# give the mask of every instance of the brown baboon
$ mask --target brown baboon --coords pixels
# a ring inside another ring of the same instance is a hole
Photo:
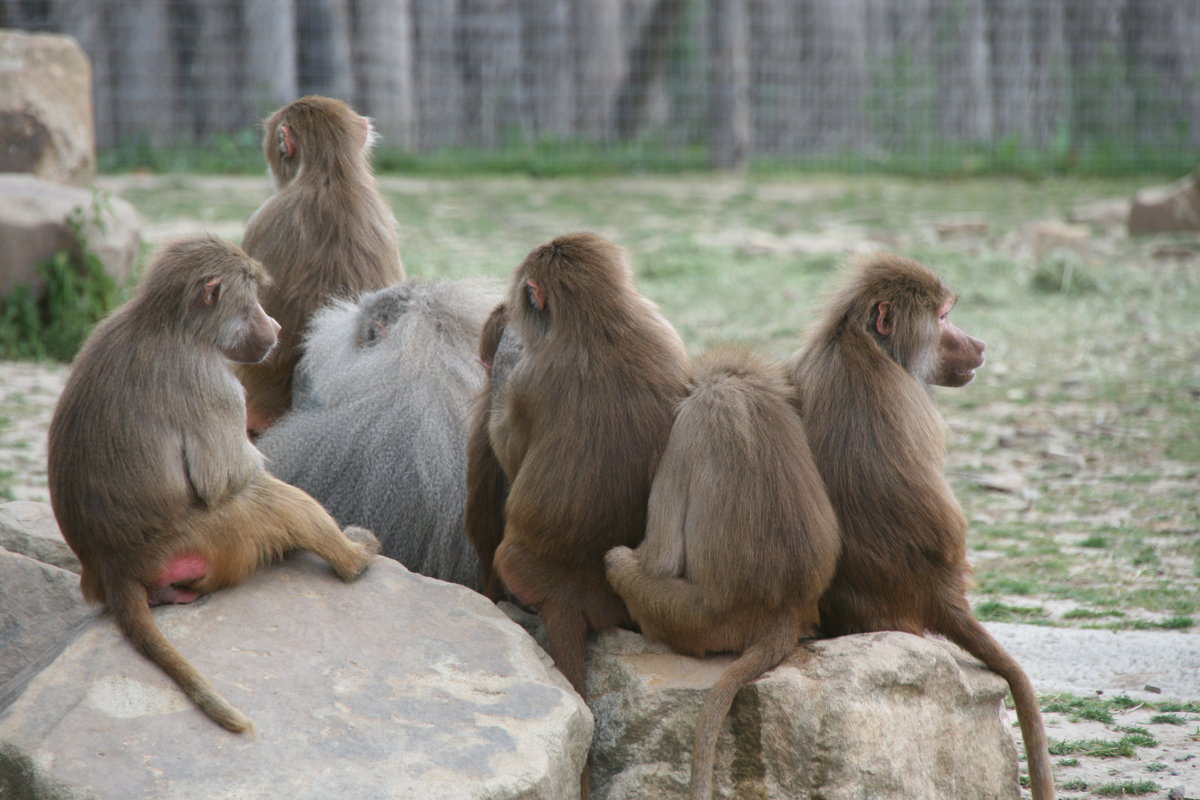
[[[339,301],[314,313],[296,371],[294,408],[257,440],[274,475],[310,493],[343,525],[360,525],[376,532],[382,553],[425,575],[481,590],[480,566],[472,545],[463,534],[467,487],[467,435],[472,399],[484,383],[487,374],[474,355],[483,322],[500,295],[500,286],[493,281],[462,280],[438,282],[407,281],[363,295],[357,302]]]
[[[743,653],[714,685],[703,706],[694,735],[691,792],[693,800],[710,799],[717,740],[721,724],[740,688],[776,665],[795,649],[799,638],[817,632],[819,599],[833,576],[839,545],[837,522],[800,421],[789,402],[789,389],[782,366],[741,351],[716,351],[699,360],[689,393],[680,406],[650,494],[645,542],[635,550],[615,547],[606,555],[607,575],[645,635],[662,640],[676,651],[696,656],[717,652]]]
[[[170,243],[157,254],[134,297],[97,327],[78,354],[53,417],[49,433],[48,477],[53,509],[62,533],[82,563],[81,587],[86,600],[103,603],[134,646],[163,669],[215,721],[233,732],[251,729],[251,721],[219,695],[164,637],[151,616],[149,604],[191,602],[197,596],[236,584],[283,552],[305,548],[323,557],[343,580],[352,580],[366,569],[378,546],[372,534],[357,528],[344,533],[313,498],[264,472],[262,454],[246,439],[244,394],[228,363],[261,360],[275,344],[279,328],[256,300],[256,286],[268,279],[261,266],[236,246],[203,235]]]
[[[795,400],[842,529],[842,552],[832,584],[821,600],[821,631],[828,635],[887,630],[943,634],[1006,679],[1012,691],[1024,739],[1033,795],[1038,800],[1055,797],[1055,790],[1037,697],[1025,672],[972,615],[965,596],[969,578],[965,539],[967,522],[942,472],[945,454],[944,425],[927,386],[960,387],[970,382],[983,362],[984,343],[960,331],[947,318],[957,299],[935,274],[916,262],[890,255],[875,255],[865,260],[829,306],[808,344],[792,357],[790,365]]]
[[[506,381],[502,408],[493,408],[489,428],[493,450],[511,486],[504,508],[504,535],[495,552],[495,569],[509,592],[538,611],[547,629],[552,657],[578,692],[585,697],[585,648],[587,631],[629,621],[628,612],[605,578],[603,556],[612,546],[638,544],[645,532],[646,505],[653,476],[671,428],[675,404],[684,396],[688,360],[681,340],[656,307],[637,292],[622,250],[597,235],[584,233],[561,237],[532,251],[514,272],[506,311],[524,346]]]
[[[380,193],[368,159],[375,137],[368,119],[357,114],[341,100],[308,95],[276,111],[264,123],[263,149],[277,190],[248,221],[243,240],[245,251],[262,263],[274,281],[262,291],[261,300],[265,310],[283,326],[276,352],[259,364],[238,366],[238,375],[247,389],[248,429],[257,436],[291,406],[293,371],[302,351],[302,338],[312,313],[333,299],[356,298],[361,292],[384,288],[406,277],[400,259],[396,220]]]
[[[503,585],[494,568],[495,552],[503,536],[504,526],[503,508],[508,492],[508,482],[492,448],[490,436],[492,414],[503,415],[504,388],[522,350],[522,344],[514,327],[509,325],[506,305],[502,303],[495,307],[482,329],[478,346],[478,359],[487,371],[484,388],[477,395],[471,417],[467,449],[467,495],[465,515],[465,530],[479,558],[483,593],[494,601],[504,597]]]

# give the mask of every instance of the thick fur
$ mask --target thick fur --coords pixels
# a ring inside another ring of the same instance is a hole
[[[656,307],[637,292],[622,250],[592,233],[561,237],[532,251],[515,271],[507,300],[507,313],[525,346],[504,387],[505,403],[492,414],[489,431],[493,449],[511,486],[504,509],[505,532],[495,555],[495,566],[507,589],[542,615],[556,663],[581,696],[585,696],[585,647],[587,631],[628,621],[628,612],[605,578],[603,556],[613,545],[635,545],[643,536],[651,482],[670,431],[674,408],[685,392],[688,359],[681,340]]]
[[[509,375],[517,363],[523,349],[523,344],[514,326],[508,325],[507,305],[500,303],[485,322],[480,336],[478,359],[487,371],[486,384],[477,395],[472,412],[467,448],[467,498],[465,514],[465,530],[479,558],[483,591],[491,600],[501,600],[506,594],[494,563],[495,552],[502,540],[505,522],[503,510],[509,491],[508,481],[492,447],[490,433],[492,415],[503,415],[505,391]]]
[[[297,387],[303,387],[303,399],[258,441],[274,474],[314,495],[343,525],[362,525],[378,533],[382,553],[425,575],[481,589],[480,566],[470,543],[463,535],[466,476],[467,421],[473,397],[483,385],[486,370],[475,360],[475,345],[487,314],[500,297],[501,285],[483,280],[400,284],[363,295],[357,302],[340,301],[316,313],[298,369]]]
[[[932,272],[916,262],[889,255],[875,255],[862,263],[829,305],[808,344],[793,356],[789,368],[795,389],[793,397],[842,528],[843,546],[834,580],[821,601],[821,630],[829,635],[885,630],[943,634],[1005,678],[1012,690],[1022,730],[1035,800],[1055,797],[1043,724],[1035,692],[1022,669],[972,616],[965,596],[969,578],[965,539],[967,521],[944,476],[944,425],[925,382],[932,377],[949,386],[963,385],[982,362],[983,342],[955,338],[962,333],[938,321],[939,311],[952,305],[954,296]],[[889,335],[880,335],[880,303],[886,303],[896,329]]]
[[[406,277],[400,258],[396,219],[378,189],[369,161],[372,139],[368,122],[341,100],[308,95],[276,111],[264,123],[263,151],[278,190],[249,219],[243,239],[244,250],[261,261],[274,280],[261,294],[262,305],[282,326],[277,352],[260,364],[239,366],[238,375],[246,387],[252,429],[258,433],[291,407],[293,372],[303,350],[302,340],[312,314],[333,299],[353,299],[363,292],[386,287]],[[281,153],[280,138],[284,130],[294,150]]]
[[[839,548],[837,521],[809,448],[804,429],[789,402],[789,390],[781,366],[742,351],[718,351],[701,358],[688,397],[682,401],[650,493],[646,540],[637,550],[616,547],[606,555],[607,575],[646,635],[663,640],[676,651],[697,656],[713,652],[742,652],[709,693],[697,724],[694,741],[691,796],[696,800],[711,798],[713,765],[720,726],[738,690],[792,653],[800,637],[814,634],[818,625],[818,601],[833,575]]]
[[[131,643],[162,667],[212,719],[232,731],[249,730],[250,721],[220,696],[168,642],[153,622],[148,602],[187,602],[199,595],[239,583],[264,564],[293,549],[309,549],[325,558],[341,578],[350,580],[365,570],[378,544],[363,530],[352,542],[314,499],[263,471],[261,453],[246,439],[243,391],[230,369],[226,354],[245,350],[242,333],[257,307],[254,284],[267,279],[260,266],[237,247],[206,236],[166,245],[151,264],[135,296],[96,328],[77,357],[53,417],[49,434],[48,476],[53,509],[62,533],[82,563],[81,586],[85,599],[105,604]],[[260,359],[276,336],[272,327],[267,347],[255,348]]]

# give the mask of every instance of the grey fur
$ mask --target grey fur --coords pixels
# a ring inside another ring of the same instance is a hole
[[[466,433],[472,400],[484,383],[485,371],[474,356],[480,328],[503,292],[499,282],[465,280],[435,283],[405,282],[362,295],[358,302],[339,301],[319,311],[312,320],[297,374],[299,392],[292,409],[258,441],[274,475],[311,493],[343,525],[360,525],[377,532],[382,552],[416,572],[479,590],[480,572],[477,557],[463,530]]]

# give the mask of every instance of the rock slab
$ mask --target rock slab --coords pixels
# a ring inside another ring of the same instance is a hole
[[[140,252],[142,219],[129,203],[116,197],[98,196],[87,190],[61,185],[29,175],[0,173],[0,297],[5,296],[18,286],[30,286],[40,293],[43,281],[36,268],[60,251],[69,251],[74,259],[79,260],[80,242],[67,220],[73,212],[82,213],[82,230],[89,249],[97,255],[109,275],[119,282],[124,281],[132,272]]]
[[[47,651],[59,646],[90,613],[80,594],[78,574],[0,548],[0,688]]]
[[[50,565],[76,573],[81,569],[78,559],[63,538],[49,504],[30,501],[14,501],[0,504],[0,547]]]
[[[182,797],[323,799],[332,798],[577,798],[578,779],[592,734],[592,716],[530,638],[483,597],[461,587],[424,578],[381,556],[356,583],[344,584],[315,556],[300,553],[252,577],[247,583],[186,606],[158,609],[155,618],[166,634],[217,688],[255,722],[256,736],[229,734],[205,717],[158,668],[137,654],[106,617],[93,623],[0,714],[0,796],[17,800],[131,800]]]
[[[1008,690],[1003,680],[951,644],[900,633],[874,633],[814,642],[738,694],[718,742],[715,798],[858,800],[865,798],[955,798],[959,800],[1017,800],[1019,796],[1017,747],[1000,705]],[[592,641],[588,695],[597,721],[592,763],[596,798],[604,800],[687,798],[694,724],[707,691],[733,659],[729,655],[700,659],[678,656],[632,632],[606,631]]]
[[[96,174],[95,133],[91,92],[92,75],[90,62],[80,44],[69,36],[50,34],[33,34],[12,30],[0,30],[0,143],[0,172],[32,173],[51,181],[82,186],[90,185]]]

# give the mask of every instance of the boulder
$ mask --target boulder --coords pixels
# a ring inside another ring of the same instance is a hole
[[[30,175],[0,174],[0,196],[5,199],[0,205],[0,297],[7,296],[16,286],[27,285],[41,292],[42,280],[37,271],[38,266],[51,258],[60,250],[67,250],[79,259],[79,242],[67,219],[77,208],[82,214],[82,230],[89,249],[97,255],[110,275],[120,283],[130,275],[137,261],[141,245],[141,217],[129,203],[116,197],[96,195],[87,190],[56,184]]]
[[[718,742],[715,784],[716,798],[949,798],[960,800],[1018,800],[1019,795],[1017,750],[1001,705],[1008,689],[1002,679],[949,643],[898,633],[873,633],[813,642],[738,694]],[[590,648],[588,695],[597,724],[593,749],[593,780],[598,800],[687,798],[694,725],[706,693],[733,659],[732,655],[697,659],[680,656],[629,631],[608,630],[595,637]]]
[[[1128,222],[1128,231],[1131,236],[1159,233],[1182,232],[1200,232],[1200,172],[1167,186],[1146,188],[1136,193],[1129,211]]]
[[[78,559],[62,537],[50,506],[45,503],[26,501],[15,501],[0,505],[0,547],[50,565],[76,573],[81,570]]]
[[[90,613],[81,596],[78,575],[73,573],[0,548],[0,687],[5,684],[46,652],[61,645]]]
[[[96,174],[95,133],[91,92],[91,65],[82,47],[72,37],[52,34],[36,34],[0,29],[0,140],[5,146],[0,149],[0,172],[31,173],[52,181],[83,186],[90,185]]]
[[[338,798],[570,798],[578,796],[580,774],[591,737],[592,715],[534,642],[485,598],[464,588],[415,575],[396,562],[379,556],[359,582],[343,583],[317,557],[302,552],[255,575],[244,584],[185,606],[159,608],[154,616],[166,634],[216,687],[255,722],[256,736],[230,734],[205,717],[158,668],[136,653],[106,617],[94,621],[0,713],[0,797],[132,800],[168,797]]]

